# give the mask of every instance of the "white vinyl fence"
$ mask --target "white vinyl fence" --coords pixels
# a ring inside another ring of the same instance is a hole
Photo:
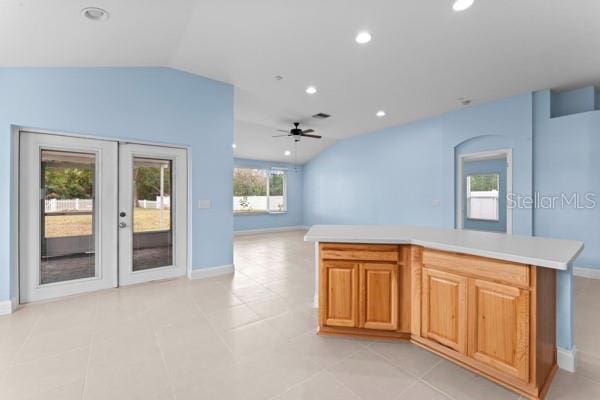
[[[468,199],[468,218],[490,220],[499,220],[499,192],[494,190],[495,191],[475,191],[470,193]]]
[[[50,199],[45,201],[45,213],[52,213],[74,211],[92,211],[93,207],[93,199]]]
[[[93,199],[50,199],[45,201],[45,212],[48,213],[74,212],[79,211],[93,211]],[[138,200],[138,207],[143,208],[160,209],[160,196],[157,196],[155,201],[153,200]],[[163,209],[170,209],[170,197],[163,197]]]
[[[234,212],[265,212],[269,211],[274,212],[280,212],[285,211],[285,201],[284,196],[270,196],[268,203],[267,196],[233,196],[233,208]],[[270,206],[270,210],[267,210],[267,203]]]
[[[151,200],[138,200],[138,204],[136,205],[140,208],[143,208],[148,209],[146,208],[155,209],[160,209],[160,196],[157,196],[155,201]],[[163,209],[170,209],[170,197],[163,197]]]

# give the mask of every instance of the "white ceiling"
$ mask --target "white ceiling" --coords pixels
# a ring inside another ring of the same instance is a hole
[[[321,142],[302,139],[298,161],[304,162],[338,139],[442,113],[459,107],[458,97],[472,98],[475,104],[533,90],[551,87],[571,87],[600,81],[600,0],[476,0],[473,7],[462,13],[452,11],[450,0],[407,1],[391,0],[196,0],[0,0],[0,66],[169,66],[230,83],[236,86],[235,108],[237,157],[290,161],[282,152],[294,143],[288,138],[271,139],[276,129],[288,128],[292,121],[299,119],[325,137]],[[81,8],[96,5],[108,10],[112,16],[105,22],[89,22],[80,17]],[[354,35],[364,28],[373,34],[372,43],[360,46],[354,42]],[[327,112],[333,117],[322,122],[309,118],[316,112]],[[310,83],[320,91],[311,97],[303,92]],[[374,115],[378,109],[386,109],[387,117],[380,119]],[[275,75],[284,76],[283,81],[274,80]]]

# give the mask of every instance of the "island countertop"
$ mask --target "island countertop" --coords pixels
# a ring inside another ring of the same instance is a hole
[[[486,232],[399,225],[314,225],[305,236],[304,241],[332,243],[411,244],[438,250],[461,253],[562,270],[567,270],[572,261],[578,256],[583,249],[583,243],[578,241]]]

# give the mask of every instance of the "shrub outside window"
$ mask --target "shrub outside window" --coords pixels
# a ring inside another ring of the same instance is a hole
[[[283,213],[287,211],[287,170],[278,168],[266,169],[240,168],[234,168],[233,196],[233,210],[235,214],[268,213]]]

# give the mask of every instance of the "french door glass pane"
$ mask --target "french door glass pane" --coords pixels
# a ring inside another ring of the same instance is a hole
[[[96,273],[95,264],[95,206],[94,202],[96,154],[49,150],[43,149],[41,153],[41,201],[40,234],[41,238],[40,284],[46,284],[94,277]]]
[[[173,265],[173,252],[172,209],[171,204],[175,203],[172,197],[172,161],[168,160],[134,157],[133,162],[133,244],[133,254],[132,267],[133,271],[137,271]]]

